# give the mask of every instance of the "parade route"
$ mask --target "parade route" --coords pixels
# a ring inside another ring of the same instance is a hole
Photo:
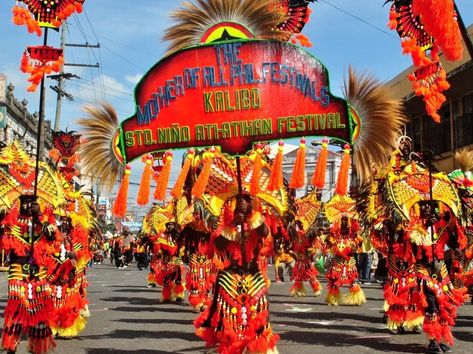
[[[128,268],[119,270],[107,264],[93,266],[88,272],[88,296],[91,316],[86,328],[77,339],[57,340],[56,353],[72,354],[131,353],[203,353],[206,349],[203,342],[193,333],[194,329],[192,322],[196,315],[187,303],[181,304],[159,304],[160,292],[159,288],[146,288],[146,271],[139,271],[134,264]],[[281,354],[328,353],[424,353],[427,340],[424,334],[390,335],[382,322],[381,310],[383,303],[380,284],[364,285],[368,302],[360,307],[328,307],[324,302],[325,290],[321,297],[292,298],[287,295],[290,283],[272,283],[270,290],[271,323],[274,329],[281,337],[278,348]],[[453,330],[457,342],[453,353],[471,353],[471,344],[473,340],[473,307],[469,302],[460,308],[457,323]],[[2,272],[0,287],[0,304],[2,316],[6,301],[6,274]],[[26,344],[23,340],[17,353],[26,353]],[[273,278],[273,269],[269,268],[270,277]],[[321,276],[324,291],[326,283]]]

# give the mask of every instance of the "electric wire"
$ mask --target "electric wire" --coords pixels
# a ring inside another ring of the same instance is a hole
[[[102,86],[105,86],[102,58],[100,45],[98,49],[98,54],[99,58],[98,58],[100,78]],[[97,35],[93,26],[85,9],[83,10],[84,14],[91,30],[97,44],[99,44],[99,41]],[[102,97],[105,102],[106,100],[106,93],[103,89],[102,92]]]
[[[400,38],[387,31],[386,30],[375,25],[362,18],[351,13],[331,3],[326,0],[320,0],[320,2],[332,7],[341,12],[377,30],[389,36],[390,37],[400,41]]]

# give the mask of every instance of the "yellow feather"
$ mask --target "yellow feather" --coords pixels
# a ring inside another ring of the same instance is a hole
[[[285,19],[285,14],[281,14],[278,0],[196,0],[195,4],[186,0],[183,4],[181,8],[173,12],[171,16],[175,24],[167,30],[163,39],[170,42],[166,56],[187,47],[197,45],[208,29],[217,24],[226,21],[239,23],[245,27],[259,39],[275,39],[287,42],[291,35],[286,32],[275,30],[276,26]]]
[[[100,186],[105,187],[107,191],[110,191],[118,176],[123,175],[124,167],[116,158],[113,151],[112,142],[114,135],[119,128],[119,124],[116,112],[112,106],[108,104],[102,104],[100,107],[88,106],[84,109],[88,116],[79,120],[78,124],[82,126],[81,135],[85,138],[85,142],[81,144],[80,154],[82,159],[84,174],[89,177],[93,178],[97,178]]]
[[[473,171],[473,150],[469,150],[466,148],[462,148],[455,153],[455,158],[460,167],[460,168],[463,172],[472,171]]]
[[[372,175],[372,166],[377,166],[379,171],[388,164],[389,157],[396,147],[396,141],[401,132],[402,127],[409,121],[403,110],[402,101],[390,97],[390,93],[388,88],[384,86],[372,76],[367,74],[357,75],[350,66],[348,82],[345,79],[344,88],[345,99],[355,108],[361,119],[361,131],[359,136],[354,145],[354,162],[360,183],[361,184],[367,181]]]

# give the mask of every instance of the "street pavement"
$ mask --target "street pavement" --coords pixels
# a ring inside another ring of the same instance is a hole
[[[204,344],[194,333],[193,321],[196,315],[188,304],[159,304],[160,289],[146,287],[147,271],[139,271],[135,265],[122,270],[116,269],[109,264],[96,265],[88,271],[89,290],[88,294],[91,317],[86,328],[79,338],[66,340],[57,340],[56,353],[79,354],[124,353],[201,353],[206,351]],[[366,304],[360,307],[341,306],[337,307],[328,307],[324,302],[325,292],[319,297],[292,298],[288,296],[290,283],[272,283],[270,291],[270,303],[271,321],[274,331],[282,337],[277,347],[282,354],[328,353],[424,353],[427,342],[425,335],[421,334],[390,335],[382,322],[382,290],[380,284],[363,285],[368,300]],[[456,340],[455,353],[473,353],[473,306],[469,302],[460,309],[454,333]],[[4,272],[0,277],[0,310],[5,309],[7,280]],[[18,353],[26,353],[26,345],[24,340],[19,347]],[[273,275],[273,269],[269,268],[269,275]],[[324,289],[326,284],[321,276]]]

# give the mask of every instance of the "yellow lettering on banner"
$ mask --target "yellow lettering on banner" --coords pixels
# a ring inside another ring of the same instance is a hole
[[[252,89],[242,89],[218,91],[208,91],[203,93],[204,107],[204,113],[228,112],[246,110],[261,109],[261,96],[260,89],[256,88]]]

